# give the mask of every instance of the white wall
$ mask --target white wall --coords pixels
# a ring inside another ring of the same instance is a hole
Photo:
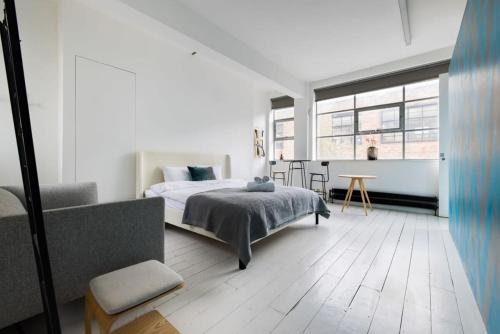
[[[250,79],[204,58],[203,54],[194,57],[190,55],[191,50],[181,48],[177,40],[175,45],[159,34],[150,34],[116,14],[112,17],[87,7],[83,3],[72,0],[61,0],[59,9],[56,1],[18,0],[18,8],[24,59],[40,178],[42,183],[75,182],[75,56],[80,55],[137,73],[137,117],[135,121],[137,149],[173,151],[228,153],[233,157],[233,176],[246,178],[267,172],[266,159],[253,159],[252,128],[259,127],[269,130],[266,117],[269,110],[269,96],[264,90],[269,88],[260,86]],[[380,161],[372,162],[334,161],[332,174],[361,172],[378,175],[378,180],[369,182],[370,189],[427,195],[438,195],[438,161]],[[442,49],[435,52],[317,82],[311,83],[304,99],[296,100],[296,157],[311,157],[313,152],[311,112],[313,88],[354,80],[450,57],[450,49]],[[20,181],[19,168],[3,67],[1,67],[0,118],[0,185]]]
[[[365,174],[376,175],[378,179],[366,181],[367,189],[388,192],[429,196],[439,196],[439,160],[390,160],[368,161],[349,161],[339,160],[332,161],[334,181],[328,186],[347,188],[347,181],[337,178],[337,174]],[[313,95],[314,89],[348,82],[388,73],[404,69],[447,59],[451,57],[452,47],[442,49],[412,57],[331,78],[311,83],[309,92]],[[315,143],[307,137],[300,135],[296,136],[296,147],[303,147],[307,145],[309,159],[315,159]],[[296,118],[299,123],[307,119],[306,114],[312,114],[314,96],[312,96],[309,105],[296,108]],[[307,127],[310,134],[314,134],[314,125],[313,120],[309,118]],[[309,164],[311,169],[317,169],[319,162],[313,162]],[[303,129],[304,125],[296,124],[295,129]],[[308,138],[309,142],[305,144]]]
[[[317,81],[311,83],[311,88],[313,89],[330,86],[341,84],[347,82],[358,80],[402,70],[427,64],[450,59],[453,51],[453,46],[444,48],[414,56],[383,64],[352,72],[326,79]]]
[[[75,56],[77,55],[122,68],[136,73],[136,146],[138,150],[150,150],[203,153],[227,153],[231,155],[233,176],[246,178],[263,171],[264,160],[253,160],[253,126],[265,127],[266,102],[263,93],[250,81],[211,62],[205,61],[202,55],[191,56],[190,51],[181,49],[141,30],[89,8],[78,2],[66,0],[61,3],[60,20],[63,79],[63,161],[62,178],[64,182],[73,182],[75,178],[75,69]]]
[[[57,183],[58,169],[58,66],[57,5],[55,1],[25,0],[17,0],[16,5],[19,25],[25,75],[38,171],[40,183]],[[0,185],[9,184],[18,184],[22,182],[18,155],[12,119],[12,115],[3,58],[0,67]],[[0,58],[4,54],[0,52]]]
[[[76,168],[75,173],[77,182],[96,182],[98,186],[98,193],[100,201],[107,201],[131,198],[135,196],[136,158],[136,139],[135,135],[136,103],[135,91],[136,87],[136,74],[122,69],[93,61],[85,58],[77,57],[75,74],[76,78],[76,101],[75,105],[76,119]]]
[[[306,159],[308,156],[309,129],[308,128],[309,117],[310,97],[308,93],[306,98],[294,99],[294,116],[295,120],[294,125],[294,157],[297,159]]]
[[[338,174],[351,174],[374,175],[378,178],[371,180],[366,180],[365,183],[368,190],[404,194],[428,196],[437,196],[438,192],[439,164],[437,160],[378,160],[376,161],[332,161],[330,164],[330,172],[333,179],[328,186],[338,188],[347,188],[349,183],[348,179],[339,178]],[[320,171],[319,162],[314,162],[310,164],[312,169]]]
[[[202,54],[191,56],[191,51],[169,42],[163,35],[151,34],[123,19],[112,17],[87,7],[84,2],[69,0],[53,1],[17,0],[17,5],[28,94],[30,105],[40,183],[75,182],[75,56],[81,56],[126,69],[136,73],[136,106],[137,116],[134,122],[136,138],[135,143],[138,150],[221,153],[231,154],[233,177],[248,178],[266,171],[266,159],[254,159],[253,154],[253,127],[266,128],[266,114],[269,104],[265,90],[270,87],[255,82],[254,78],[250,78],[206,59]],[[6,84],[4,68],[0,65],[0,184],[21,183],[19,165]]]
[[[443,217],[449,217],[449,165],[448,161],[449,157],[449,137],[450,133],[449,128],[449,120],[448,116],[449,112],[448,95],[448,74],[442,74],[440,77],[440,105],[439,122],[440,120],[439,143],[440,156],[439,165],[439,215]]]
[[[349,174],[374,175],[378,178],[371,180],[366,180],[365,183],[368,190],[404,194],[428,196],[438,196],[439,162],[436,160],[395,160],[359,161],[348,161],[336,160],[330,162],[330,181],[327,186],[328,190],[333,187],[347,189],[350,180],[338,177],[339,174]],[[313,161],[308,163],[308,172],[320,172],[325,173],[326,169],[320,165],[320,161]],[[276,170],[288,170],[288,163],[280,161]],[[300,176],[298,172],[294,174],[294,184],[299,185]],[[320,189],[320,183],[315,183],[313,187]],[[309,174],[307,174],[307,184],[309,187]]]
[[[201,44],[197,49],[203,49],[203,53],[211,53],[209,57],[235,70],[265,81],[275,89],[282,90],[285,94],[295,97],[303,97],[305,90],[305,83],[282,69],[281,64],[277,64],[262,56],[259,51],[252,48],[221,28],[179,1],[149,0],[119,0],[140,13],[153,18],[164,25]],[[96,0],[102,2],[104,0]]]

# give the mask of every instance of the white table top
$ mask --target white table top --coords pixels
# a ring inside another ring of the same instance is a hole
[[[346,178],[351,178],[374,179],[376,178],[376,176],[370,175],[353,175],[341,174],[343,175],[338,175],[339,177]]]

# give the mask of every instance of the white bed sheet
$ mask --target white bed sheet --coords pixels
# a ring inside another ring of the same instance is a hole
[[[219,189],[228,188],[237,188],[246,187],[247,181],[240,179],[225,179],[221,180],[193,181],[177,181],[160,183],[153,186],[145,191],[145,197],[163,197],[165,200],[165,206],[168,208],[172,208],[184,210],[187,199],[192,195],[202,192]]]

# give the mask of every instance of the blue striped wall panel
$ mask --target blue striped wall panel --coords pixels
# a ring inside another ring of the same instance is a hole
[[[489,333],[500,333],[500,223],[499,219],[500,199],[500,0],[469,0],[466,9],[450,66],[449,99],[449,112],[451,125],[450,176],[450,231],[459,251],[477,302]]]

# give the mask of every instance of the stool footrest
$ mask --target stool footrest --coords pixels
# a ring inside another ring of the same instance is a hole
[[[130,323],[116,330],[111,334],[180,334],[180,332],[166,319],[156,310],[147,313],[141,316]]]
[[[92,326],[92,318],[96,318],[99,325],[101,334],[109,333],[113,324],[123,315],[161,298],[185,286],[182,277],[163,264],[155,260],[151,260],[108,273],[95,278],[90,282],[85,301],[85,334],[91,334]],[[122,332],[125,333],[143,333],[168,334],[179,333],[176,331],[136,331]],[[150,314],[146,317],[149,322],[151,317],[167,322],[161,325],[167,327],[168,322],[159,314]]]

